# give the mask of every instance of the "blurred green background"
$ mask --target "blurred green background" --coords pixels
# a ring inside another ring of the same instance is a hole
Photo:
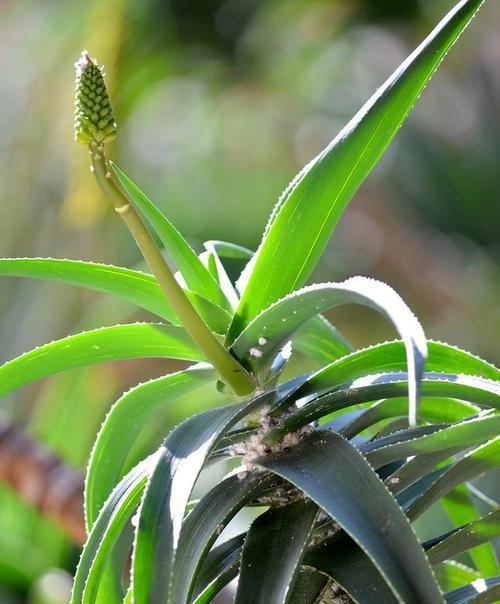
[[[206,239],[224,239],[255,248],[273,204],[287,183],[334,135],[452,5],[452,0],[4,0],[0,1],[0,256],[44,256],[78,258],[136,267],[138,252],[93,183],[86,150],[72,141],[73,64],[84,47],[104,64],[119,125],[119,136],[109,155],[157,202],[198,251]],[[386,156],[350,205],[314,276],[316,280],[338,280],[356,274],[375,276],[396,288],[421,319],[428,336],[462,346],[492,361],[499,361],[500,293],[499,265],[500,249],[500,4],[489,2],[440,70]],[[96,432],[109,405],[132,383],[178,368],[180,364],[141,361],[78,371],[25,388],[5,402],[12,419],[72,465],[83,468]],[[86,328],[145,318],[121,303],[85,291],[39,282],[5,279],[0,282],[0,362],[35,346]],[[49,588],[39,581],[52,566],[72,570],[78,554],[57,529],[20,504],[16,496],[4,489],[0,494],[0,602],[57,603],[56,594],[68,588],[62,575],[50,576]],[[395,336],[382,320],[368,312],[345,307],[329,317],[358,346]]]

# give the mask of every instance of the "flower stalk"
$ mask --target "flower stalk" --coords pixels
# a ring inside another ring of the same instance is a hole
[[[90,152],[92,169],[97,182],[111,202],[130,232],[141,252],[149,268],[156,278],[161,289],[186,330],[218,372],[223,380],[230,386],[237,395],[243,396],[251,393],[255,388],[254,381],[243,367],[222,344],[208,327],[189,300],[162,255],[151,234],[130,199],[115,178],[105,156],[104,144],[115,137],[116,125],[106,89],[102,70],[84,50],[79,61],[75,64],[77,72],[75,115],[75,137],[77,141],[88,146]]]

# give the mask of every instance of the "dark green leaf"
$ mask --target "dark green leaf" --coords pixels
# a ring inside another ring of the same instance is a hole
[[[419,409],[419,416],[422,420],[433,423],[454,423],[476,414],[480,409],[470,403],[449,398],[427,397],[421,401]],[[366,410],[362,411],[340,430],[345,438],[351,438],[358,433],[380,421],[396,417],[404,417],[407,412],[407,398],[395,398],[383,400],[373,404]]]
[[[181,530],[174,567],[175,582],[172,587],[173,593],[170,601],[175,604],[183,604],[189,602],[197,572],[204,557],[230,519],[248,502],[252,499],[258,497],[260,493],[272,484],[272,477],[267,473],[259,473],[243,478],[234,475],[221,482],[204,496],[195,506],[186,518]]]
[[[457,589],[445,594],[446,604],[496,604],[500,599],[500,577],[496,577],[485,579],[478,579],[471,584]]]
[[[404,513],[365,459],[353,445],[339,435],[330,432],[320,431],[305,437],[288,452],[257,459],[259,465],[274,472],[299,488],[338,523],[364,551],[384,578],[399,602],[406,604],[429,602],[443,602],[424,553]]]
[[[172,599],[171,581],[186,505],[195,482],[206,460],[222,434],[246,415],[264,405],[271,403],[277,396],[275,392],[270,392],[245,403],[206,411],[185,421],[172,431],[160,448],[156,465],[147,487],[141,511],[136,539],[132,572],[133,576],[134,604],[164,604]]]
[[[268,441],[278,438],[288,431],[294,431],[301,427],[333,412],[351,406],[387,398],[399,398],[406,394],[407,382],[405,373],[386,373],[361,377],[324,394],[317,398],[313,395],[305,398],[305,404],[282,422],[282,427],[271,431],[267,437]],[[489,380],[455,374],[425,373],[422,382],[422,392],[423,396],[456,398],[478,404],[500,408],[500,383]],[[284,403],[280,403],[276,409],[282,409]],[[285,402],[291,403],[288,397]]]
[[[376,603],[391,604],[397,604],[398,600],[392,592],[381,574],[372,563],[364,551],[345,533],[340,532],[333,541],[327,543],[323,546],[314,549],[305,556],[304,563],[327,575],[342,587],[359,604],[372,604]]]
[[[238,535],[214,548],[205,558],[203,562],[195,584],[193,600],[193,604],[206,604],[212,601],[214,596],[233,579],[237,576],[239,568],[241,555],[244,539],[244,535]]]
[[[447,467],[443,473],[436,479],[431,486],[416,499],[406,511],[407,516],[412,520],[420,515],[442,496],[452,490],[455,486],[492,470],[500,467],[500,435],[490,441],[478,447],[453,464]],[[500,419],[500,415],[496,416]],[[495,433],[498,434],[499,430]]]
[[[437,430],[427,434],[407,440],[404,431],[366,444],[361,446],[361,450],[371,464],[377,468],[398,460],[405,459],[414,455],[424,455],[436,452],[442,452],[444,459],[457,452],[484,441],[498,434],[500,427],[500,414],[489,414],[460,422]]]
[[[497,510],[478,520],[456,530],[443,538],[437,540],[433,540],[430,547],[425,544],[423,545],[432,564],[436,564],[445,560],[450,559],[457,555],[500,536],[500,510]]]
[[[301,560],[318,511],[317,506],[309,502],[304,502],[269,510],[258,517],[251,526],[247,534],[242,554],[238,587],[234,604],[283,604],[287,603],[294,604],[290,598],[293,581],[298,574]]]

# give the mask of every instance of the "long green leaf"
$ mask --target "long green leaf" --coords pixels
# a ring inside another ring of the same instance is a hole
[[[134,204],[145,217],[164,245],[181,272],[189,289],[230,310],[230,308],[217,283],[184,238],[147,196],[111,161],[112,168],[119,180],[121,185],[132,200]]]
[[[294,431],[301,427],[333,412],[351,406],[388,398],[399,398],[406,394],[407,382],[405,373],[384,373],[364,376],[322,395],[318,398],[311,396],[305,399],[305,404],[298,410],[282,421],[282,426],[271,430],[265,438],[269,441],[282,437],[287,431]],[[470,402],[500,409],[500,383],[470,376],[429,372],[424,374],[422,381],[422,396],[456,398]],[[279,404],[276,409],[281,409],[284,404]]]
[[[457,486],[450,492],[441,498],[440,502],[442,507],[454,526],[458,527],[472,524],[479,521],[482,513],[479,510],[472,492],[476,488],[469,482]],[[473,548],[468,552],[474,566],[479,572],[481,577],[494,576],[498,571],[498,562],[494,544],[487,542]],[[494,506],[486,508],[495,511],[500,509],[500,505],[495,502],[491,502]]]
[[[127,392],[113,405],[103,423],[92,450],[88,466],[85,489],[85,504],[87,526],[92,527],[101,507],[114,486],[121,478],[126,470],[125,463],[131,448],[147,421],[161,408],[169,409],[179,397],[217,378],[213,368],[199,365],[191,367],[187,370],[164,376],[136,386]],[[173,413],[177,420],[183,414]],[[184,413],[188,414],[191,408],[186,408]]]
[[[297,578],[292,586],[289,601],[292,604],[318,604],[318,598],[322,593],[328,581],[327,577],[323,574],[318,572],[311,568],[303,568],[299,573]]]
[[[415,423],[420,381],[427,355],[426,339],[419,322],[397,293],[387,285],[378,281],[362,277],[355,277],[338,284],[332,283],[310,286],[292,294],[277,302],[257,316],[236,339],[231,348],[236,357],[249,366],[255,372],[261,371],[278,352],[295,331],[302,325],[317,314],[329,308],[348,303],[362,304],[374,309],[393,323],[404,343],[406,352],[409,389],[409,408],[410,422]]]
[[[63,259],[41,258],[9,258],[0,260],[0,275],[5,276],[24,277],[50,280],[83,287],[97,291],[112,294],[120,297],[165,319],[174,324],[179,324],[177,317],[162,293],[160,288],[153,276],[139,271],[103,264]]]
[[[433,423],[454,423],[476,414],[480,410],[476,406],[456,399],[432,397],[426,397],[420,402],[419,415],[422,420]],[[396,417],[405,417],[407,410],[407,401],[404,397],[379,401],[360,413],[351,421],[340,430],[343,436],[350,439],[358,433],[380,421]]]
[[[183,329],[179,327],[152,323],[135,323],[137,324],[119,325],[84,332],[64,338],[36,348],[13,359],[0,366],[0,397],[20,387],[36,380],[73,368],[86,366],[108,361],[144,358],[170,358],[194,361],[204,361],[203,355]]]
[[[290,598],[292,585],[299,572],[299,566],[318,511],[318,507],[310,502],[300,503],[270,510],[258,517],[251,526],[247,534],[242,554],[239,581],[235,600],[235,604],[283,604],[287,603],[294,604]]]
[[[133,577],[133,598],[135,604],[164,604],[172,601],[172,574],[179,543],[180,532],[188,499],[195,482],[210,453],[223,433],[247,414],[276,399],[276,393],[272,391],[242,404],[210,410],[195,416],[185,421],[172,431],[160,448],[160,453],[145,494],[136,535],[132,573]]]
[[[491,438],[500,432],[500,414],[491,414],[486,416],[474,418],[446,427],[436,430],[424,435],[406,440],[404,432],[389,436],[361,446],[360,449],[372,465],[377,468],[390,463],[416,455],[424,455],[437,451],[448,457],[456,452],[460,451]]]
[[[413,520],[420,515],[442,496],[450,491],[457,485],[477,477],[487,472],[500,468],[500,436],[497,437],[471,451],[458,461],[452,464],[435,480],[431,486],[427,489],[406,509],[406,513],[409,518]],[[500,428],[496,433],[500,432]]]
[[[233,340],[258,313],[280,298],[303,285],[318,261],[342,213],[355,192],[370,172],[396,133],[440,62],[482,4],[482,0],[462,0],[394,73],[329,145],[299,173],[282,195],[263,240],[240,283],[243,295],[230,332]]]
[[[400,371],[405,370],[406,364],[405,352],[403,342],[393,341],[374,345],[354,352],[333,362],[310,376],[298,390],[293,393],[295,397],[302,396],[327,390],[368,374],[374,374],[391,371]],[[427,341],[428,355],[425,370],[453,374],[462,374],[500,381],[500,370],[491,364],[469,353],[451,345],[432,341]]]
[[[484,543],[491,541],[500,536],[500,510],[495,510],[484,517],[456,530],[450,534],[438,540],[434,540],[428,545],[424,544],[428,557],[432,564],[437,564]]]
[[[385,579],[399,602],[403,604],[420,604],[424,602],[443,602],[426,557],[409,523],[401,509],[365,459],[353,445],[340,436],[330,432],[320,431],[305,437],[290,451],[257,459],[256,463],[286,479],[300,489],[338,523],[364,551]]]

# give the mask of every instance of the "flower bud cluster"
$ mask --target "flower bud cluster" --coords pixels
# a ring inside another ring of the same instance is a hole
[[[75,102],[75,139],[79,142],[86,145],[92,143],[100,145],[113,139],[116,134],[116,124],[106,87],[102,68],[89,55],[87,51],[83,51],[79,60],[75,63],[76,73]]]

